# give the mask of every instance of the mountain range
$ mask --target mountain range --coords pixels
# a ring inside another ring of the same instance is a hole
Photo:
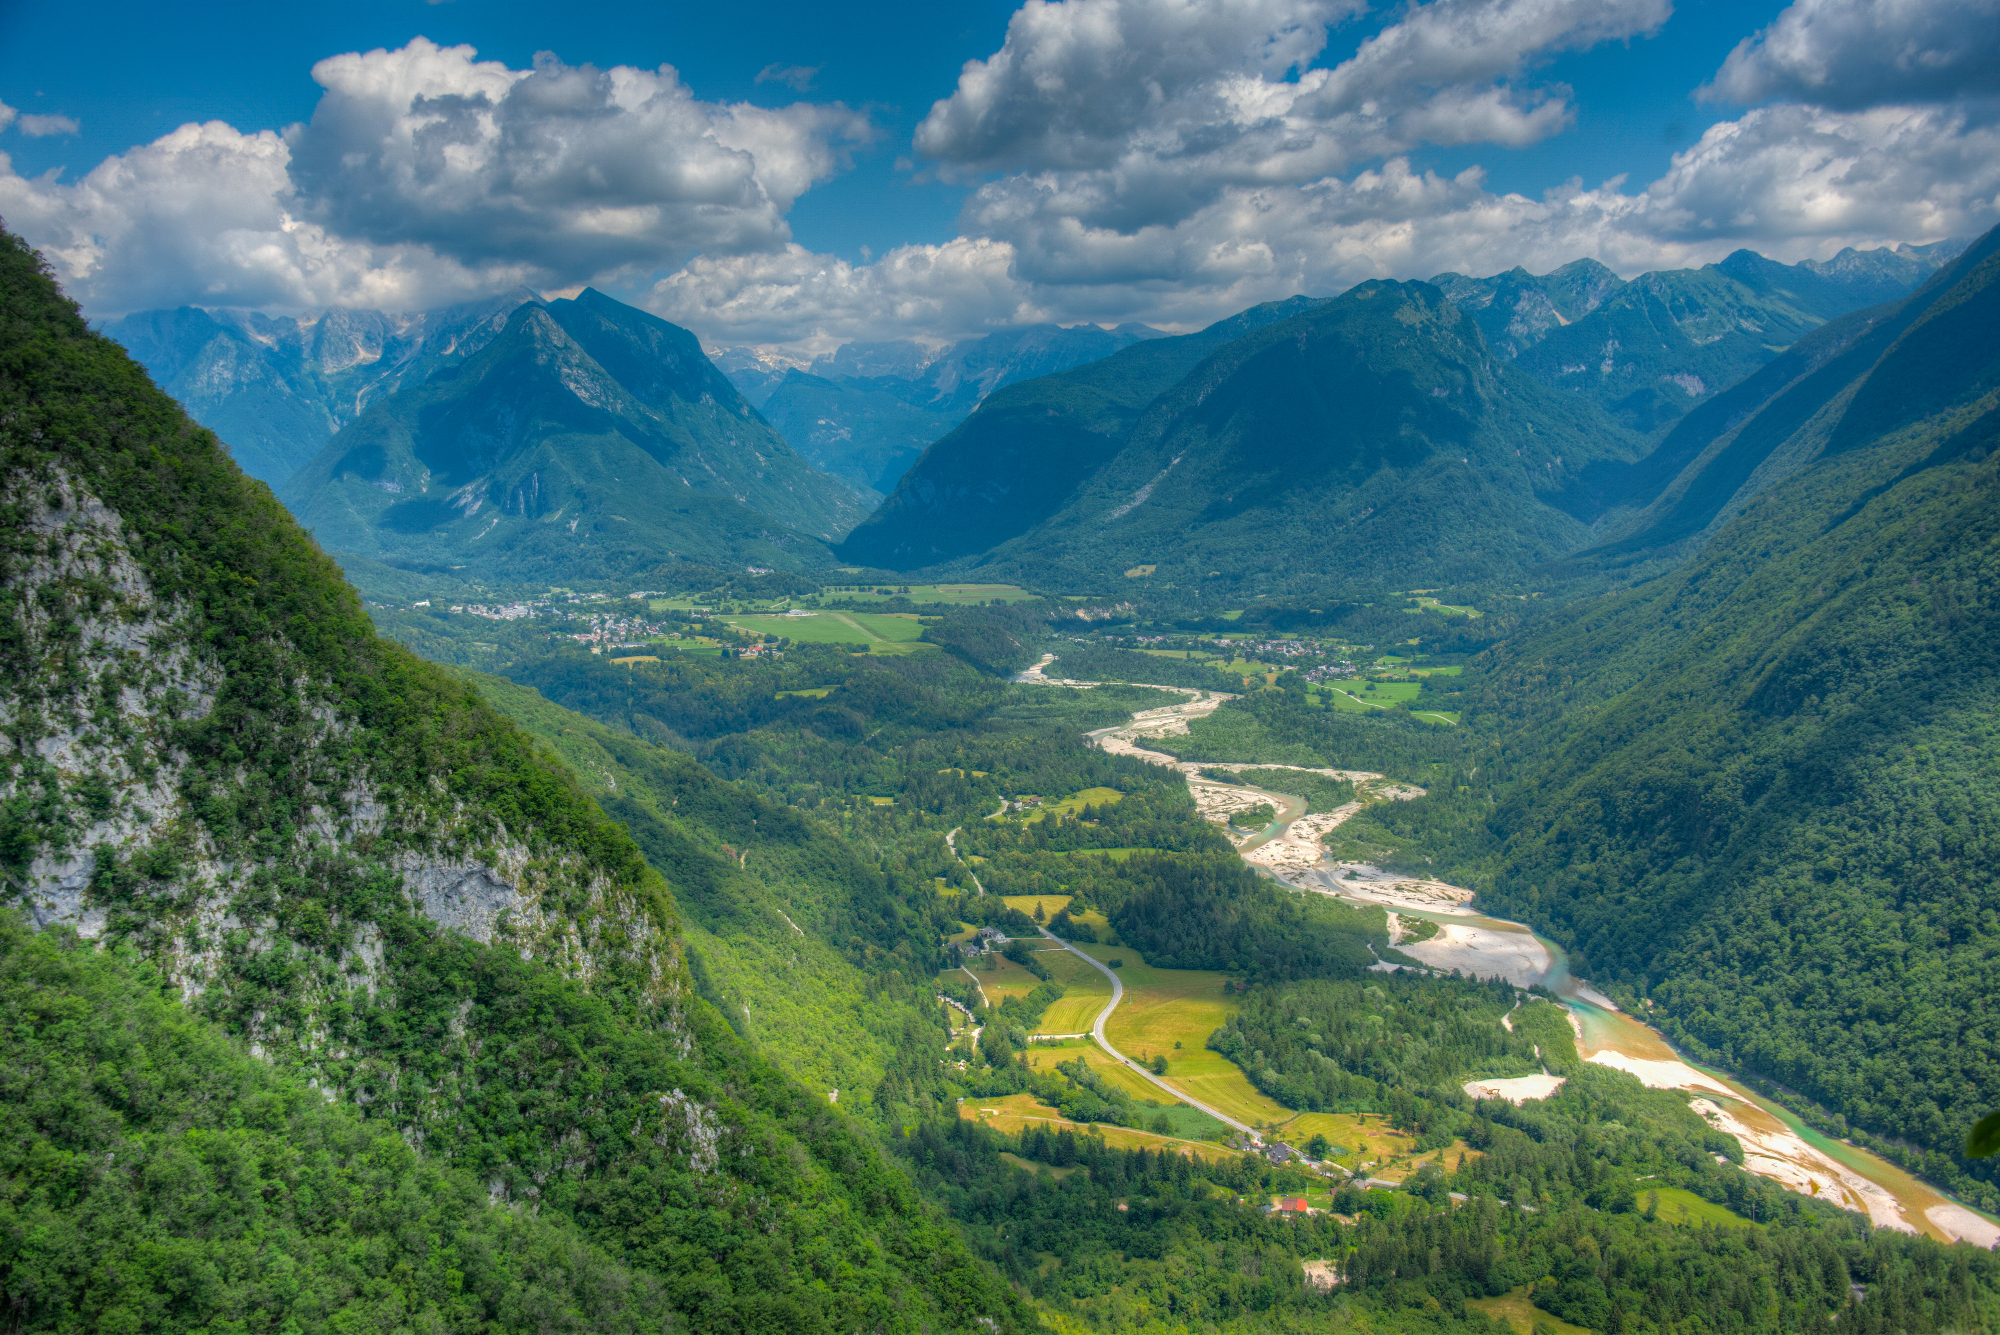
[[[279,489],[340,429],[357,418],[371,402],[472,355],[503,328],[509,311],[535,294],[524,290],[491,299],[407,315],[333,309],[290,318],[243,310],[186,308],[137,312],[106,323],[101,329],[148,369],[156,383],[223,439],[244,471]]]
[[[1047,324],[1002,331],[932,350],[912,340],[846,344],[805,368],[772,369],[753,356],[719,356],[731,377],[803,455],[818,466],[853,483],[870,505],[876,504],[931,442],[946,434],[997,389],[1101,359],[1136,342],[1164,335],[1144,325],[1061,327]]]
[[[283,493],[292,509],[330,548],[405,568],[476,566],[489,579],[550,581],[627,576],[673,558],[727,567],[824,565],[826,543],[846,532],[863,512],[850,491],[800,458],[705,357],[691,333],[587,289],[575,299],[520,302],[479,351],[371,404],[293,476]]]
[[[1648,434],[1670,425],[1694,406],[1746,377],[1819,323],[1908,294],[1963,245],[1944,241],[1928,246],[1841,252],[1832,259],[1786,266],[1744,249],[1702,269],[1652,272],[1625,282],[1597,261],[1577,261],[1538,278],[1519,269],[1481,280],[1447,272],[1430,280],[1477,321],[1493,347],[1543,382],[1585,395],[1626,426]]]
[[[1396,578],[1434,584],[1523,571],[1582,548],[1650,503],[1692,457],[1683,421],[1712,420],[1711,401],[1831,319],[1918,284],[1957,248],[1943,244],[1919,250],[1851,252],[1821,266],[1781,266],[1744,251],[1704,270],[1649,274],[1626,283],[1602,265],[1583,260],[1538,278],[1519,270],[1478,281],[1449,273],[1378,303],[1379,285],[1363,285],[1331,303],[1265,306],[1195,335],[1167,339],[1001,391],[925,454],[839,550],[849,560],[900,570],[934,567],[1104,591],[1133,578],[1184,591],[1303,593]],[[1295,339],[1299,356],[1288,363],[1275,344]],[[1261,328],[1279,316],[1289,319],[1281,333]],[[1467,319],[1442,319],[1441,301]],[[1536,463],[1532,479],[1511,461]],[[1394,307],[1394,318],[1360,316]]]
[[[777,368],[739,349],[705,357],[692,335],[595,292],[548,303],[528,292],[408,318],[337,312],[291,319],[189,309],[135,314],[106,327],[225,438],[355,570],[476,571],[500,580],[623,577],[673,558],[727,567],[818,568],[837,558],[889,570],[950,569],[1104,590],[1130,578],[1222,594],[1255,570],[1259,591],[1373,580],[1396,568],[1425,583],[1518,572],[1624,533],[1711,441],[1746,379],[1815,355],[1822,325],[1912,289],[1957,249],[1944,242],[1784,266],[1743,250],[1714,266],[1622,279],[1595,261],[1479,279],[1441,273],[1429,285],[1470,321],[1459,335],[1426,320],[1413,345],[1408,328],[1350,328],[1338,354],[1298,327],[1320,358],[1279,375],[1272,358],[1224,346],[1311,306],[1307,297],[1257,308],[1187,336],[1136,326],[1025,327],[937,348],[910,340],[847,344],[805,368]],[[1419,458],[1485,457],[1465,442],[1481,431],[1545,465],[1524,492],[1483,475],[1409,474]],[[1410,396],[1452,391],[1424,379],[1452,362],[1494,377],[1471,420],[1453,425]],[[1364,388],[1338,378],[1380,350],[1429,360]],[[1248,405],[1235,425],[1191,425],[1189,393]],[[1337,401],[1351,395],[1402,408],[1361,421]],[[1200,368],[1223,355],[1227,384]],[[1351,437],[1352,458],[1317,434]]]

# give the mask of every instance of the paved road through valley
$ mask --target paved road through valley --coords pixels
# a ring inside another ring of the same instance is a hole
[[[1116,971],[1051,933],[1045,927],[1039,929],[1042,935],[1084,960],[1107,977],[1112,985],[1112,998],[1096,1017],[1092,1027],[1093,1036],[1105,1052],[1178,1101],[1187,1103],[1261,1143],[1261,1138],[1254,1128],[1215,1109],[1167,1083],[1142,1064],[1122,1054],[1108,1040],[1105,1031],[1107,1021],[1122,1000],[1124,992],[1123,984]]]

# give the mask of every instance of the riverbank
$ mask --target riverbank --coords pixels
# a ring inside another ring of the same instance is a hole
[[[1518,987],[1545,986],[1568,1006],[1584,1060],[1626,1072],[1650,1087],[1686,1093],[1693,1112],[1742,1144],[1745,1169],[1794,1190],[1866,1215],[1876,1226],[1990,1247],[2000,1245],[2000,1224],[1965,1206],[1897,1166],[1859,1147],[1829,1140],[1726,1074],[1690,1062],[1661,1034],[1570,973],[1565,952],[1521,923],[1480,914],[1472,890],[1433,880],[1399,876],[1365,864],[1333,864],[1319,855],[1324,834],[1368,805],[1367,784],[1383,776],[1359,772],[1311,770],[1356,782],[1358,800],[1332,812],[1308,814],[1297,797],[1243,784],[1223,784],[1201,777],[1200,770],[1299,767],[1230,763],[1186,763],[1141,743],[1186,733],[1190,722],[1211,712],[1233,696],[1190,688],[1158,687],[1191,697],[1181,703],[1134,713],[1130,723],[1089,734],[1099,748],[1182,771],[1204,816],[1226,822],[1228,812],[1267,802],[1280,816],[1256,836],[1233,840],[1246,862],[1294,889],[1392,908],[1398,915],[1433,920],[1440,929],[1428,940],[1399,943],[1398,951],[1432,969],[1505,979]],[[1052,681],[1039,673],[1046,659],[1019,679],[1086,689],[1099,683]],[[1375,800],[1421,796],[1421,790],[1384,783]],[[1509,1087],[1501,1097],[1547,1097],[1561,1082],[1547,1088]]]

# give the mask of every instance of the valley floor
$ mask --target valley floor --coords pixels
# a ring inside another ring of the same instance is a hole
[[[1183,772],[1203,817],[1225,824],[1232,812],[1263,802],[1280,812],[1272,825],[1254,836],[1234,839],[1246,862],[1293,888],[1393,908],[1398,914],[1439,924],[1429,939],[1399,943],[1399,952],[1436,971],[1505,979],[1518,987],[1547,986],[1569,1005],[1584,1059],[1633,1074],[1649,1087],[1692,1094],[1688,1105],[1714,1128],[1738,1138],[1745,1150],[1744,1168],[1793,1190],[1862,1213],[1878,1226],[1991,1248],[2000,1244],[2000,1224],[1944,1195],[1887,1161],[1857,1147],[1829,1141],[1727,1076],[1700,1071],[1672,1049],[1663,1037],[1569,972],[1561,950],[1520,923],[1477,914],[1472,891],[1435,880],[1397,876],[1368,865],[1330,862],[1321,853],[1324,836],[1374,802],[1418,798],[1423,790],[1388,782],[1379,774],[1244,762],[1192,763],[1144,746],[1144,742],[1186,733],[1191,720],[1207,716],[1232,696],[1187,688],[1159,687],[1188,694],[1186,703],[1135,712],[1128,724],[1091,733],[1096,746]],[[1205,1053],[1198,1070],[1168,1080],[1191,1103],[1200,1093],[1276,1135],[1304,1132],[1301,1116],[1257,1093],[1233,1062]],[[1289,768],[1355,782],[1358,800],[1330,812],[1306,814],[1304,802],[1285,794],[1206,778],[1201,771]],[[1146,1025],[1149,1008],[1134,1008],[1110,1030],[1145,1055],[1176,1033],[1213,1032],[1228,1016],[1226,1004],[1202,1005],[1186,1026]],[[1561,1083],[1551,1077],[1507,1081],[1508,1096],[1548,1097]],[[1087,690],[1098,683],[1049,679],[1042,674],[1052,655],[1017,679]],[[1192,979],[1175,989],[1154,989],[1195,991],[1202,985]]]

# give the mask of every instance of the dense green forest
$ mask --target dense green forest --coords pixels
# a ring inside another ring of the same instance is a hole
[[[1857,1136],[1993,1209],[1992,1165],[1955,1155],[1970,1124],[2000,1102],[2000,1072],[1990,1031],[1995,850],[1996,697],[2000,676],[1990,625],[2000,528],[1993,388],[2000,380],[2000,260],[1990,235],[1839,354],[1773,391],[1737,439],[1809,454],[1816,461],[1753,498],[1684,569],[1593,605],[1496,654],[1466,718],[1511,759],[1477,886],[1499,907],[1539,922],[1617,995],[1649,997],[1670,1033],[1694,1052],[1762,1077],[1832,1134]]]
[[[1095,1331],[1140,1331],[1179,1321],[1244,1332],[1339,1329],[1490,1331],[1486,1316],[1466,1302],[1530,1287],[1536,1305],[1569,1321],[1607,1332],[1739,1330],[1932,1330],[1981,1328],[1995,1318],[2000,1266],[1989,1254],[1868,1229],[1857,1220],[1714,1161],[1712,1152],[1735,1143],[1711,1131],[1674,1095],[1644,1090],[1632,1077],[1575,1062],[1573,1048],[1563,1064],[1578,1073],[1558,1098],[1526,1108],[1471,1100],[1428,1079],[1451,1069],[1452,1058],[1383,1073],[1409,1083],[1363,1080],[1392,1122],[1466,1144],[1453,1170],[1421,1172],[1405,1193],[1336,1189],[1323,1213],[1275,1217],[1258,1208],[1274,1194],[1320,1187],[1309,1176],[1247,1157],[1216,1162],[1109,1147],[1093,1137],[1033,1130],[1012,1138],[963,1120],[921,1128],[897,1146],[924,1189],[960,1222],[975,1249],[1051,1310]],[[1478,1015],[1480,984],[1379,980],[1365,1012],[1386,1021],[1372,1048],[1422,1047],[1454,1000]],[[1265,1021],[1320,1020],[1337,994],[1287,985],[1254,993],[1252,1007]],[[1728,1210],[1731,1224],[1689,1227],[1659,1197],[1677,1190]],[[1301,1260],[1331,1259],[1344,1281],[1332,1295],[1303,1284]],[[1869,1296],[1853,1306],[1853,1283]],[[1567,1040],[1566,1022],[1547,1029]]]
[[[693,997],[672,886],[554,758],[450,674],[375,636],[357,598],[297,525],[114,346],[89,331],[33,253],[9,236],[0,252],[0,474],[8,479],[0,565],[10,741],[0,804],[0,873],[50,935],[7,944],[9,1138],[0,1275],[12,1327],[23,1330],[406,1329],[419,1318],[439,1328],[615,1328],[622,1307],[641,1300],[651,1328],[685,1320],[707,1330],[846,1328],[858,1312],[885,1329],[1028,1323],[1025,1308],[963,1246],[859,1123],[808,1091]],[[89,882],[80,901],[28,878],[49,857],[80,858]],[[65,922],[92,929],[113,972],[63,964]],[[245,1275],[244,1262],[282,1239],[295,1267]],[[315,1087],[308,1099],[242,1057],[245,1051]],[[131,1269],[100,1265],[129,1245]],[[406,1197],[430,1181],[436,1201]]]

